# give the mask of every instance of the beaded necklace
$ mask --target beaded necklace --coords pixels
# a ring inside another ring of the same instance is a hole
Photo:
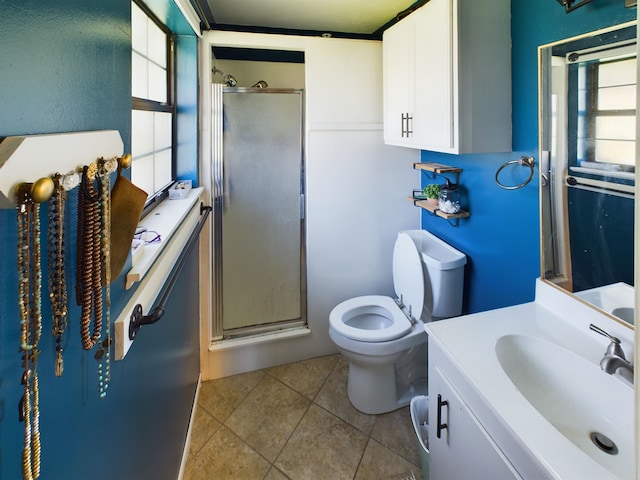
[[[55,373],[59,378],[64,370],[62,341],[67,325],[68,308],[67,303],[67,292],[64,263],[65,259],[64,226],[64,220],[66,200],[66,194],[62,176],[58,173],[54,175],[54,190],[49,202],[48,247],[48,284],[52,315],[52,335],[56,337],[56,355]]]
[[[32,184],[19,184],[16,193],[18,201],[17,212],[18,246],[18,282],[20,325],[20,348],[24,370],[21,381],[24,388],[24,393],[19,406],[19,419],[25,423],[24,445],[22,456],[23,479],[31,480],[39,477],[41,449],[39,426],[39,387],[37,370],[38,346],[42,330],[41,301],[40,234],[39,206],[31,196]]]
[[[111,301],[110,297],[111,261],[110,255],[111,241],[111,218],[110,175],[117,170],[118,162],[116,158],[106,160],[102,158],[99,162],[99,174],[102,186],[101,197],[102,227],[101,244],[103,268],[103,281],[105,288],[105,338],[100,342],[100,346],[95,355],[95,358],[98,362],[98,386],[100,398],[105,398],[110,380],[110,347],[112,342],[111,333],[111,326],[110,311]]]

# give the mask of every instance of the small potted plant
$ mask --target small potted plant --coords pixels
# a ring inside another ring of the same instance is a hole
[[[423,192],[426,197],[427,197],[427,201],[430,205],[434,206],[438,206],[438,200],[440,189],[440,184],[429,184],[424,187]]]

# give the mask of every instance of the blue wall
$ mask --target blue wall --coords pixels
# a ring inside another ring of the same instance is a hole
[[[535,298],[535,280],[540,272],[538,195],[539,184],[537,176],[524,188],[508,191],[497,186],[494,179],[497,170],[504,162],[531,154],[538,162],[538,122],[537,47],[543,44],[635,19],[637,13],[636,8],[624,8],[622,0],[597,0],[569,14],[554,0],[512,0],[512,97],[513,153],[462,155],[458,156],[422,151],[422,161],[433,161],[463,168],[460,180],[463,196],[463,207],[471,211],[471,218],[461,221],[459,228],[453,228],[443,219],[432,217],[427,211],[422,214],[422,226],[440,237],[466,254],[469,262],[466,272],[464,313],[472,313],[530,301]],[[517,184],[526,178],[529,169],[513,167],[512,171],[503,171],[499,179],[506,184]],[[431,181],[423,177],[423,186]]]
[[[43,333],[39,366],[42,445],[42,479],[176,478],[199,371],[198,346],[198,292],[187,279],[198,277],[197,252],[193,252],[177,284],[177,288],[161,323],[143,329],[126,359],[112,364],[112,379],[106,399],[97,398],[97,365],[92,352],[84,352],[80,346],[79,313],[72,294],[75,283],[74,262],[70,260],[66,268],[71,308],[65,342],[63,377],[57,378],[53,373],[54,348],[46,289],[43,301]],[[130,74],[131,56],[130,0],[2,0],[0,22],[3,44],[0,55],[0,136],[108,129],[120,131],[126,151],[130,151],[131,109]],[[0,209],[0,317],[0,479],[21,479],[20,460],[24,427],[18,420],[18,402],[21,396],[16,261],[16,211]],[[180,76],[177,83],[179,107],[178,176],[197,180],[197,41],[170,0],[153,0],[149,6],[179,34],[176,43]],[[67,213],[67,254],[72,260],[76,246],[74,214],[78,196],[71,193]],[[132,293],[123,291],[124,276],[112,284],[112,317],[116,317]],[[46,205],[40,210],[46,218]]]

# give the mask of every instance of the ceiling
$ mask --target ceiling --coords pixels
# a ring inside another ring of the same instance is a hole
[[[426,2],[413,0],[191,0],[196,3],[196,8],[212,29],[283,33],[303,32],[309,34],[331,33],[336,36],[359,37],[380,37],[383,28],[396,21],[398,15],[406,10]]]

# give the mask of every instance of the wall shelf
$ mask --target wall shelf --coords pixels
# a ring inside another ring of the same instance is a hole
[[[177,200],[165,200],[155,209],[153,215],[149,215],[143,219],[143,224],[147,229],[157,231],[161,236],[161,243],[145,246],[144,255],[137,264],[126,275],[127,288],[131,287],[135,282],[139,282],[138,286],[131,297],[114,322],[114,360],[121,360],[126,356],[134,341],[129,336],[129,327],[135,306],[140,304],[147,313],[151,311],[153,305],[161,295],[167,279],[171,274],[173,268],[197,226],[202,213],[197,202],[205,200],[202,196],[203,188],[194,188],[185,198]]]
[[[114,130],[104,130],[100,131],[91,131],[6,137],[0,142],[0,208],[4,209],[15,208],[15,187],[22,182],[34,182],[40,178],[50,176],[58,172],[62,174],[80,170],[83,166],[102,158],[120,157],[123,153],[123,143],[119,132]]]
[[[452,226],[457,227],[460,219],[470,217],[470,212],[462,210],[456,213],[447,213],[439,209],[437,205],[433,205],[426,200],[411,197],[407,197],[413,204],[428,211],[433,215],[447,220]],[[438,175],[449,174],[455,174],[455,183],[459,185],[459,178],[462,168],[450,166],[433,162],[426,162],[424,163],[414,163],[412,168],[422,171],[431,180],[435,180]]]
[[[454,173],[458,174],[462,172],[462,168],[448,166],[446,165],[433,162],[427,162],[423,163],[414,163],[413,166],[414,169],[428,171],[434,173],[434,177],[439,174],[450,173]]]
[[[466,218],[470,217],[470,212],[461,209],[458,213],[453,214],[444,212],[438,208],[438,206],[429,204],[427,200],[415,199],[411,197],[407,197],[407,200],[411,201],[415,206],[422,208],[426,210],[436,216],[443,218],[447,220],[451,223],[452,220],[456,222],[454,226],[457,226],[458,220],[462,218]]]

